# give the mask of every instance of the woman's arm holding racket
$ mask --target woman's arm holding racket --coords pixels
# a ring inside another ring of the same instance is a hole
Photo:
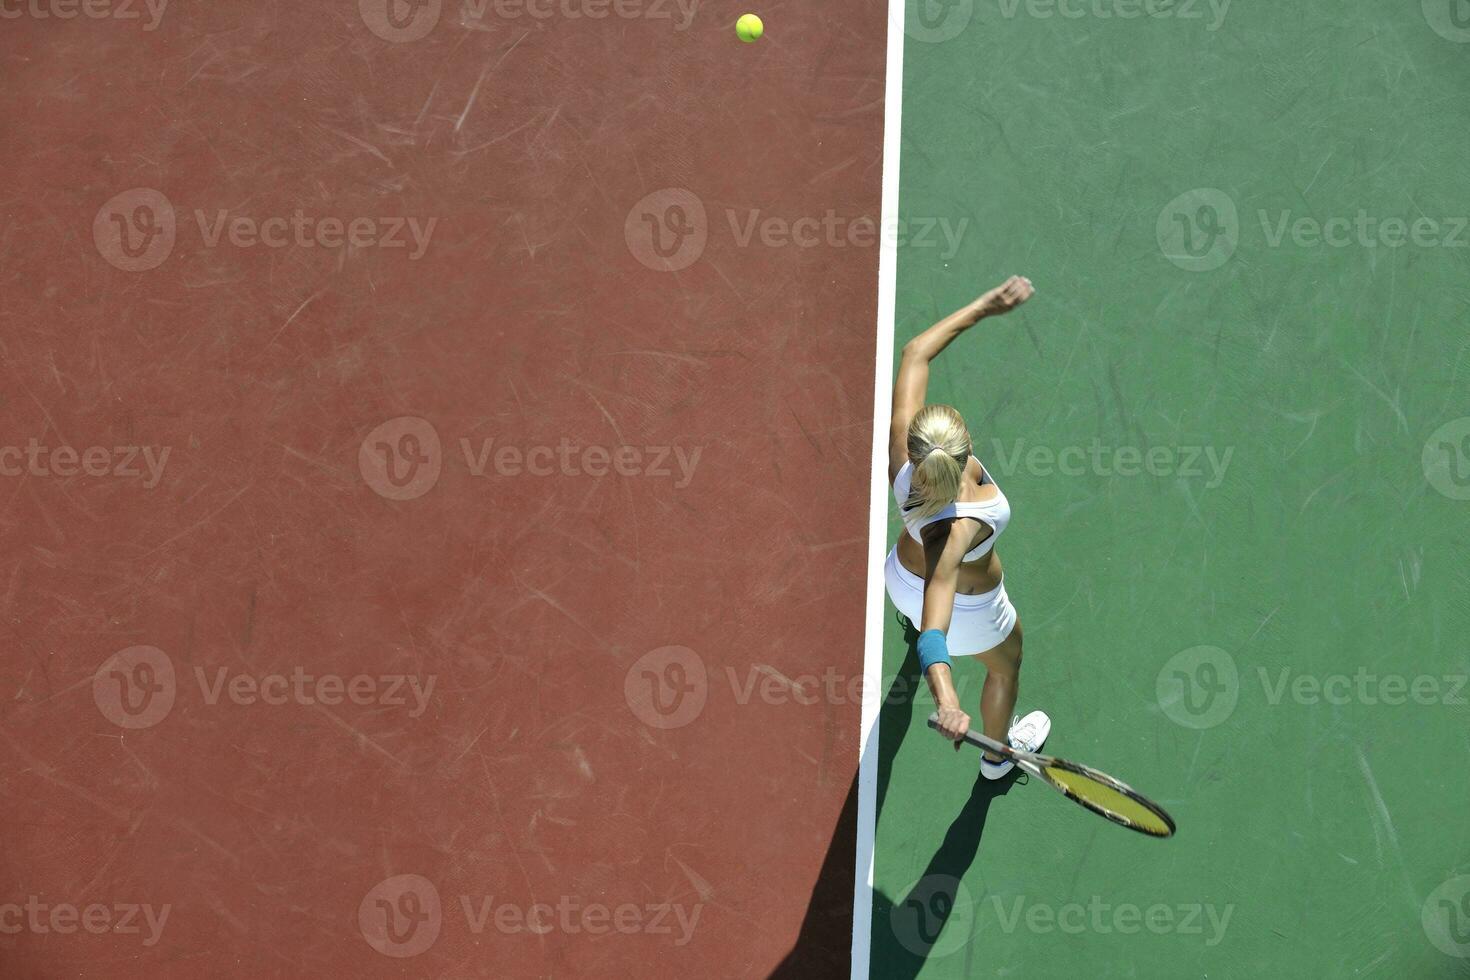
[[[969,522],[950,520],[930,525],[924,537],[926,572],[919,645],[921,669],[936,703],[939,730],[954,741],[956,750],[960,748],[965,733],[969,731],[971,719],[961,708],[953,681],[945,636],[952,618],[959,567],[974,535],[965,530]]]

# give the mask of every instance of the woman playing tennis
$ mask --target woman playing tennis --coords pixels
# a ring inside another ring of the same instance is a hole
[[[940,731],[959,747],[972,719],[961,707],[951,673],[951,657],[976,657],[988,668],[979,706],[985,734],[995,740],[1035,753],[1051,730],[1047,714],[1037,710],[1016,721],[1013,716],[1022,657],[1022,633],[1017,614],[1005,591],[1000,560],[993,546],[1012,516],[1008,500],[973,453],[973,440],[960,414],[950,406],[925,404],[930,364],[954,340],[983,319],[1008,313],[1031,297],[1034,290],[1029,279],[1015,276],[927,329],[904,346],[895,387],[889,446],[889,476],[906,530],[884,563],[887,592],[898,610],[920,629],[918,648],[921,668],[936,701]],[[982,776],[996,780],[1010,771],[1014,763],[986,752],[981,765]]]

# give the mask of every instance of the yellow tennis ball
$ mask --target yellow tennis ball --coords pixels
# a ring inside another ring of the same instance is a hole
[[[736,25],[736,34],[742,42],[749,43],[754,42],[763,35],[763,22],[759,16],[747,13],[738,18]]]

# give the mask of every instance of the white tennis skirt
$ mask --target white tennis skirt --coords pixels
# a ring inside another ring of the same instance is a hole
[[[1017,614],[1006,593],[1003,580],[995,589],[980,595],[956,595],[950,627],[946,634],[951,656],[967,656],[982,653],[997,646],[1005,640],[1016,624]],[[888,594],[895,606],[917,629],[921,628],[924,580],[900,565],[896,545],[885,561],[885,578]]]

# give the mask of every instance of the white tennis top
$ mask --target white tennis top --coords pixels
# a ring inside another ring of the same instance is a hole
[[[910,494],[913,472],[912,462],[905,462],[893,481],[893,492],[908,533],[917,541],[922,542],[921,533],[923,528],[938,521],[960,517],[976,519],[992,528],[992,534],[963,557],[966,562],[976,560],[992,550],[995,542],[1010,521],[1011,509],[1008,500],[988,472],[982,467],[982,484],[996,485],[997,495],[993,500],[981,502],[955,502],[925,520],[910,516],[905,512],[905,505]]]

